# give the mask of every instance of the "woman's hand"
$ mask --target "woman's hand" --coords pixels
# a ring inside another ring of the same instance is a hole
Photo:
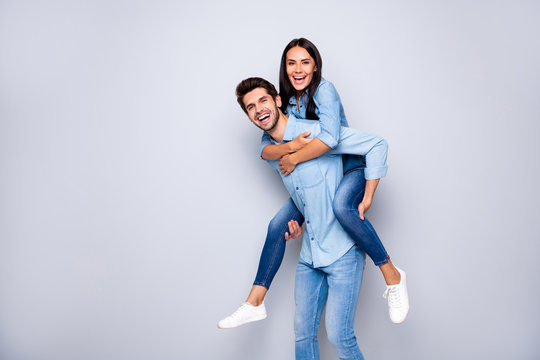
[[[295,169],[296,165],[297,164],[295,160],[294,153],[292,154],[288,154],[283,156],[279,162],[278,164],[279,164],[280,171],[283,175],[287,176]]]
[[[290,220],[288,223],[289,228],[289,232],[285,232],[285,240],[287,241],[291,239],[295,239],[299,237],[302,233],[302,229],[301,227],[296,220]],[[290,236],[289,234],[290,231]]]
[[[293,152],[299,151],[301,149],[310,142],[313,140],[311,139],[307,139],[307,138],[310,134],[310,132],[304,132],[298,136],[293,140],[291,142]]]

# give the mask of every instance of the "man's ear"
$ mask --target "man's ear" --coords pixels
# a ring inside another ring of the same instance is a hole
[[[278,95],[277,95],[275,100],[276,102],[276,104],[280,109],[282,105],[281,97]]]

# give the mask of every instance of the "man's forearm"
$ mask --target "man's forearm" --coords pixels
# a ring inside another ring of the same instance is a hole
[[[380,180],[381,179],[375,179],[373,180],[366,180],[366,183],[364,195],[362,202],[370,204],[372,203],[373,197],[377,187]]]

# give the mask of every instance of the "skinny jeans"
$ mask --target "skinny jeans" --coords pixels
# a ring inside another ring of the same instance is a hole
[[[336,191],[333,203],[334,214],[340,224],[347,233],[355,242],[372,260],[377,267],[389,262],[389,257],[375,230],[367,218],[361,220],[359,216],[358,207],[363,198],[366,184],[363,168],[355,168],[345,173]],[[285,233],[289,231],[288,222],[295,219],[301,227],[304,221],[303,216],[290,197],[270,222],[268,228],[265,243],[263,247],[255,280],[253,285],[265,286],[268,290],[282,262],[285,250]]]

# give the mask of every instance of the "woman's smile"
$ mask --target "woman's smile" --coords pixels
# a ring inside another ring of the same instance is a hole
[[[297,92],[301,92],[311,83],[314,73],[317,69],[314,60],[304,47],[296,46],[288,51],[286,55],[286,69],[289,80]]]

